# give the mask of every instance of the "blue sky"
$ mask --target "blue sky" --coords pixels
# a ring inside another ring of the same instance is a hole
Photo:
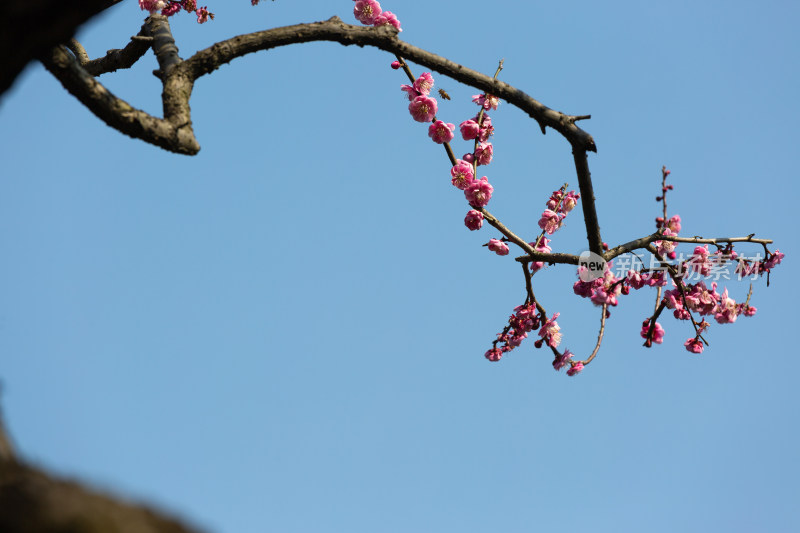
[[[652,232],[662,164],[673,170],[669,213],[683,216],[683,235],[768,237],[787,255],[770,280],[754,283],[755,317],[710,328],[710,347],[699,357],[683,349],[691,327],[664,316],[665,343],[648,350],[641,346],[640,323],[652,311],[654,292],[631,293],[612,313],[599,357],[576,379],[554,372],[547,354],[528,343],[492,365],[482,355],[525,293],[517,263],[480,247],[498,233],[466,231],[464,197],[449,184],[447,158],[410,116],[388,53],[327,43],[293,46],[237,60],[197,83],[192,100],[193,122],[203,150],[194,158],[170,154],[113,131],[89,113],[37,64],[0,101],[0,247],[0,377],[3,383],[2,408],[16,443],[28,458],[56,472],[170,511],[211,532],[316,531],[688,531],[798,531],[798,420],[792,354],[796,352],[798,154],[796,124],[800,117],[796,2],[615,2],[518,2],[494,8],[481,1],[460,1],[382,3],[403,22],[402,39],[488,74],[505,58],[501,78],[557,110],[593,116],[582,126],[594,135],[600,151],[590,156],[603,238],[612,245]],[[493,115],[495,160],[485,171],[496,190],[489,209],[519,234],[533,239],[548,195],[566,181],[577,188],[569,145],[551,130],[545,137],[525,114],[504,103]],[[182,57],[238,33],[338,16],[352,23],[352,1],[265,2],[257,8],[244,1],[210,4],[218,19],[200,27],[186,14],[172,20]],[[535,292],[549,312],[559,312],[565,347],[585,357],[594,346],[597,309],[572,294],[573,269],[551,268],[534,276]],[[79,37],[93,56],[124,45],[143,20],[135,1],[126,1],[85,27]],[[150,54],[131,70],[101,77],[110,89],[135,106],[160,114],[160,88]],[[457,124],[475,114],[471,89],[433,73],[453,101],[441,103],[439,117]],[[556,251],[579,252],[586,247],[578,209],[552,242]],[[729,282],[732,297],[743,300],[748,285]]]

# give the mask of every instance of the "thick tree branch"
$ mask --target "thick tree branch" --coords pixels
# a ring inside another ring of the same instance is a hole
[[[593,186],[588,165],[588,157],[585,148],[573,143],[573,154],[581,197],[581,202],[589,249],[592,252],[601,256],[603,255],[603,243],[600,231],[600,227],[596,209],[596,203],[593,190]]]
[[[398,39],[396,31],[388,26],[375,28],[349,25],[344,23],[336,16],[327,21],[289,26],[242,35],[217,43],[209,48],[198,52],[179,66],[193,80],[211,72],[236,58],[255,52],[292,44],[319,41],[334,41],[343,45],[372,46],[398,55],[407,60],[413,61],[461,82],[503,99],[527,113],[538,122],[542,129],[549,126],[564,135],[572,145],[591,151],[596,151],[595,142],[589,134],[575,125],[576,120],[583,117],[570,116],[549,108],[520,90],[500,81],[409,44]]]
[[[138,138],[170,151],[185,154],[196,154],[200,148],[191,129],[191,123],[183,113],[175,112],[167,119],[156,118],[118,98],[81,67],[75,57],[62,47],[53,48],[48,57],[42,58],[45,67],[61,82],[63,86],[97,116],[113,128],[134,138]],[[184,99],[186,109],[188,109],[188,99]],[[179,104],[178,109],[183,109]]]

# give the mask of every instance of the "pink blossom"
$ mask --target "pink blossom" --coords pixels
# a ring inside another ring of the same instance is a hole
[[[410,101],[413,101],[416,97],[420,95],[416,89],[412,86],[407,84],[402,84],[401,86],[401,90],[407,93],[407,96]]]
[[[545,322],[538,333],[542,340],[555,349],[560,343],[563,335],[560,332],[560,328],[557,323],[556,320],[560,313],[555,313],[549,320]]]
[[[413,84],[414,88],[418,91],[419,94],[425,95],[429,94],[434,84],[434,81],[430,73],[424,72],[426,73],[421,74]]]
[[[168,3],[163,0],[139,0],[139,5],[141,10],[145,10],[151,13],[162,10],[167,7]]]
[[[465,161],[461,160],[457,160],[457,164],[450,170],[452,184],[458,188],[458,189],[465,190],[470,183],[474,180],[474,173],[473,166]]]
[[[473,164],[475,159],[474,154],[470,153],[469,153],[462,155],[462,159],[467,162],[471,164]]]
[[[401,68],[402,65],[401,64],[399,61],[395,60],[390,64],[391,68],[396,70]]]
[[[697,338],[688,338],[684,344],[687,350],[692,353],[699,354],[703,352],[704,348],[702,341]]]
[[[739,309],[735,301],[728,297],[728,292],[726,288],[720,298],[719,302],[714,310],[714,317],[718,323],[722,324],[725,323],[734,323],[737,317]]]
[[[646,319],[643,323],[642,329],[640,333],[641,337],[661,345],[665,334],[663,327],[656,321],[652,336],[652,339],[648,339],[648,334],[650,327],[650,319]]]
[[[520,333],[514,332],[514,335],[508,338],[507,342],[507,346],[511,348],[515,348],[520,346],[521,342],[527,337],[527,333]]]
[[[665,303],[667,308],[675,310],[683,309],[682,297],[680,293],[680,290],[676,288],[671,290],[665,291],[664,296]]]
[[[486,94],[482,94],[478,95],[473,95],[472,101],[487,110],[491,109],[496,110],[499,103],[499,99],[495,96]]]
[[[567,374],[569,376],[574,376],[581,372],[584,368],[584,363],[579,361],[572,363],[571,369],[568,369]]]
[[[210,19],[214,20],[214,14],[208,11],[206,6],[203,7],[196,10],[197,17],[197,22],[201,24],[205,23]]]
[[[663,256],[667,255],[673,251],[676,245],[675,241],[668,241],[666,240],[662,241],[660,240],[653,243],[657,248],[659,254]],[[665,236],[674,236],[673,232],[668,229],[664,229],[662,234]]]
[[[562,202],[561,212],[567,214],[576,206],[579,199],[581,196],[574,191],[569,191],[566,196]]]
[[[182,4],[185,11],[188,13],[196,12],[197,7],[196,0],[183,0]]]
[[[592,296],[594,292],[594,281],[587,282],[581,281],[583,280],[579,280],[574,283],[573,288],[573,292],[577,295],[586,298],[588,298]],[[588,270],[584,267],[579,267],[579,273],[581,268]]]
[[[630,270],[627,275],[627,279],[631,287],[637,290],[643,288],[647,283],[646,276],[642,276],[638,271]]]
[[[488,142],[482,142],[478,144],[475,153],[475,155],[478,165],[487,165],[491,162],[493,155],[493,145]]]
[[[716,291],[717,283],[712,283],[712,287],[710,291],[702,280],[698,284],[688,286],[685,297],[686,304],[690,310],[699,312],[702,315],[708,315],[713,313],[720,296]]]
[[[541,236],[537,243],[529,243],[537,252],[548,253],[552,251],[551,247],[548,245],[550,240],[543,236]],[[545,263],[541,261],[530,262],[530,270],[534,273],[543,268]]]
[[[455,125],[451,123],[445,123],[440,120],[436,120],[429,128],[428,133],[434,143],[441,144],[449,142],[454,138]]]
[[[764,267],[767,269],[773,269],[776,265],[780,264],[782,260],[785,256],[785,254],[780,252],[777,248],[768,259],[764,263]]]
[[[169,17],[177,13],[181,10],[181,3],[172,3],[167,6],[161,11],[161,15]]]
[[[651,273],[647,276],[647,280],[646,282],[648,286],[666,286],[668,282],[669,278],[667,270],[659,270]],[[642,276],[643,279],[646,276]]]
[[[357,20],[363,24],[368,25],[373,25],[376,19],[382,12],[379,2],[375,0],[359,0],[355,2],[354,15]]]
[[[485,357],[490,361],[495,362],[500,360],[502,356],[502,352],[500,349],[496,348],[492,348],[485,353]]]
[[[474,209],[467,212],[464,222],[466,227],[472,231],[478,230],[482,227],[483,223],[484,217],[482,213]]]
[[[485,207],[491,198],[493,191],[493,187],[489,184],[487,176],[483,176],[480,180],[473,180],[464,190],[467,201],[474,207]]]
[[[548,234],[552,234],[559,229],[563,217],[550,209],[546,209],[543,213],[541,218],[538,223],[539,227],[544,230]]]
[[[438,110],[437,101],[433,98],[422,95],[415,97],[409,105],[409,110],[414,120],[420,122],[431,122],[435,116]]]
[[[527,305],[517,306],[514,310],[516,314],[510,318],[509,323],[516,329],[522,331],[529,332],[539,327],[540,322],[536,307],[533,303]]]
[[[595,285],[594,292],[591,297],[591,301],[598,306],[607,305],[612,306],[616,306],[618,302],[616,297],[621,293],[622,289],[618,279],[614,276],[610,269],[612,265],[608,264],[604,273],[604,276],[593,281]]]
[[[476,121],[470,119],[463,122],[459,126],[461,134],[464,140],[470,140],[475,139],[478,135],[480,131],[480,127]]]
[[[552,364],[555,370],[559,371],[572,361],[570,360],[574,354],[567,349],[563,353],[556,356]]]
[[[708,276],[714,266],[709,260],[709,255],[708,244],[702,247],[700,246],[695,247],[694,253],[692,257],[688,262],[689,266],[695,271],[699,272],[703,276]]]
[[[497,239],[490,239],[489,244],[488,242],[488,247],[490,251],[494,251],[497,255],[504,256],[509,254],[509,247],[503,242]]]
[[[681,217],[678,215],[674,215],[668,220],[666,224],[666,228],[673,232],[673,235],[677,235],[681,230]]]
[[[757,310],[755,307],[751,306],[748,304],[740,304],[740,308],[739,312],[745,316],[749,317],[755,315]]]
[[[373,24],[375,26],[380,26],[389,25],[395,28],[400,32],[403,31],[400,23],[395,14],[389,11],[382,11],[379,15],[375,17]]]

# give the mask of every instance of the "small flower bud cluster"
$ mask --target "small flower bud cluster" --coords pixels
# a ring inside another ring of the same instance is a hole
[[[208,11],[206,7],[197,8],[196,0],[139,0],[140,9],[154,13],[160,11],[161,15],[169,17],[177,13],[183,9],[187,12],[196,14],[198,23],[202,24],[208,21],[209,18],[214,20],[214,14]],[[254,1],[253,5],[258,3]]]
[[[493,348],[486,352],[485,357],[491,361],[499,361],[503,354],[509,352],[520,345],[523,340],[528,337],[528,333],[540,327],[541,320],[535,305],[531,304],[517,306],[514,310],[515,313],[509,317],[508,325],[497,335],[497,339],[493,343]],[[498,348],[498,343],[502,345]]]
[[[548,320],[538,312],[535,304],[526,304],[514,308],[514,314],[509,317],[508,325],[497,335],[497,339],[493,343],[493,347],[485,353],[485,357],[492,362],[499,361],[503,355],[518,347],[531,331],[539,329],[538,334],[540,338],[534,342],[535,348],[540,348],[545,344],[554,349],[560,344],[562,335],[559,326],[556,321],[560,313],[556,313]],[[579,373],[584,367],[584,362],[571,360],[574,354],[567,349],[562,353],[557,352],[552,364],[556,372],[569,365],[567,373],[570,377]]]
[[[543,213],[538,223],[539,227],[546,233],[551,235],[559,229],[568,213],[577,205],[580,195],[574,191],[567,193],[561,190],[553,192],[546,205],[546,209]]]

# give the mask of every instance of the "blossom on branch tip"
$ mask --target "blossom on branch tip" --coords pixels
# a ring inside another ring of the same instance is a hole
[[[781,263],[782,259],[786,256],[777,249],[769,257],[764,263],[764,267],[769,270],[773,268],[777,265]]]
[[[445,123],[440,120],[436,120],[429,128],[428,133],[434,143],[441,144],[450,142],[454,137],[455,124]]]
[[[485,207],[491,198],[493,191],[493,187],[489,184],[487,176],[483,176],[480,180],[472,180],[464,190],[466,198],[470,205],[477,207]]]
[[[214,20],[214,14],[208,11],[206,6],[203,7],[196,10],[197,17],[197,22],[201,24],[205,23],[210,19]]]
[[[572,363],[571,369],[568,369],[567,374],[569,376],[574,376],[581,372],[584,368],[584,363],[579,361]]]
[[[496,110],[499,104],[499,100],[496,96],[485,94],[481,94],[477,95],[473,95],[472,101],[487,110],[491,109]]]
[[[657,321],[655,324],[652,335],[652,338],[648,338],[648,335],[650,327],[650,319],[646,319],[643,323],[642,329],[640,333],[641,337],[646,339],[647,341],[651,341],[659,344],[663,343],[663,339],[665,334],[663,327]]]
[[[465,218],[464,222],[466,227],[472,231],[478,230],[482,227],[483,223],[484,217],[482,213],[478,211],[473,209],[468,212]]]
[[[684,344],[687,350],[692,353],[699,354],[703,352],[704,348],[702,341],[697,338],[689,338]]]
[[[495,362],[500,360],[502,356],[502,352],[500,349],[496,348],[492,348],[485,353],[485,357],[490,361]]]
[[[488,248],[490,251],[494,251],[497,255],[504,256],[509,254],[509,247],[503,242],[497,239],[490,239],[488,244]]]
[[[414,98],[409,105],[409,111],[415,121],[422,122],[431,122],[435,116],[438,109],[438,105],[436,100],[427,96],[421,95]]]
[[[363,24],[368,25],[373,25],[376,19],[382,12],[379,2],[375,0],[359,0],[355,2],[354,15],[357,20]]]

